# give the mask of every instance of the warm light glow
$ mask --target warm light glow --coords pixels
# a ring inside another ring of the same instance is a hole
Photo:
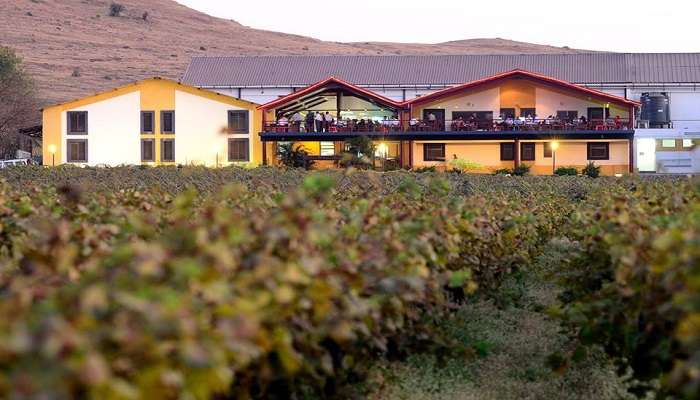
[[[559,142],[555,141],[551,142],[551,149],[554,151],[558,150],[559,146]]]
[[[375,154],[375,155],[379,157],[386,158],[388,155],[388,145],[385,143],[380,143],[377,147]]]
[[[48,149],[49,153],[54,154],[55,154],[57,149],[56,147],[57,146],[52,144],[48,146]]]

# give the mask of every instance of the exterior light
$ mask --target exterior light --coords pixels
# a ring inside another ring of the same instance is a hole
[[[56,145],[52,144],[48,146],[48,150],[52,157],[52,166],[55,166],[55,154],[57,150],[57,149]]]
[[[382,158],[386,158],[388,155],[388,146],[387,144],[382,142],[377,146],[376,155]]]
[[[219,166],[219,158],[220,146],[217,144],[215,144],[213,148],[213,150],[216,155],[216,162],[215,167],[218,168]]]
[[[553,176],[556,172],[556,152],[560,146],[558,141],[553,141],[550,143],[550,147],[552,151],[553,165]]]

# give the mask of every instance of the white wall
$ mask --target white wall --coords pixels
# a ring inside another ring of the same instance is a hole
[[[670,102],[671,119],[674,121],[674,128],[681,129],[686,128],[690,129],[695,128],[700,129],[700,92],[669,92]]]
[[[99,164],[106,164],[112,166],[123,164],[140,164],[141,157],[140,150],[140,91],[135,91],[127,94],[73,109],[68,111],[88,111],[88,135],[67,135],[67,111],[61,114],[61,125],[62,139],[65,150],[62,154],[62,163],[67,162],[67,139],[88,139],[87,150],[88,160],[87,165],[93,166]]]
[[[293,88],[278,88],[268,89],[270,88],[262,89],[244,88],[240,89],[240,99],[262,105],[263,104],[270,102],[293,92]],[[239,98],[239,88],[219,88],[217,89],[207,89],[229,96]]]
[[[177,90],[175,96],[176,111],[175,126],[176,130],[175,139],[175,157],[177,163],[186,165],[191,164],[215,166],[217,152],[219,157],[219,165],[228,164],[228,138],[246,138],[251,139],[249,143],[250,161],[254,161],[252,157],[252,132],[254,132],[254,116],[252,111],[249,115],[249,134],[241,134],[229,135],[222,131],[228,127],[228,110],[244,110],[244,109]]]
[[[571,96],[567,96],[560,93],[543,88],[536,87],[536,109],[538,118],[545,118],[550,115],[556,116],[557,111],[578,111],[578,116],[587,116],[587,109],[590,107],[601,107],[601,104]]]

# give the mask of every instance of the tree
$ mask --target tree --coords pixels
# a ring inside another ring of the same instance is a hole
[[[374,157],[376,148],[372,140],[366,136],[358,136],[350,139],[345,142],[346,151],[342,160],[341,163],[344,167],[354,167],[362,169],[368,169],[372,167],[374,163]]]
[[[290,168],[302,168],[309,169],[314,165],[314,161],[309,159],[309,154],[303,147],[299,146],[295,147],[293,143],[285,143],[280,145],[279,145],[277,154],[281,164]]]
[[[11,48],[0,47],[0,158],[13,158],[19,146],[19,129],[36,123],[38,105],[36,100],[34,83],[30,76],[24,71],[21,58],[17,56]]]

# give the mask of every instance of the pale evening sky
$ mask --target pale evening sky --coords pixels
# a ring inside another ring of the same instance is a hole
[[[244,25],[256,28],[303,35],[329,41],[351,42],[364,41],[379,41],[433,43],[472,38],[490,38],[497,37],[535,43],[586,49],[623,52],[700,52],[700,36],[698,32],[700,4],[697,0],[644,0],[630,1],[590,0],[583,2],[572,2],[565,0],[536,0],[526,1],[496,0],[426,0],[422,1],[366,0],[319,0],[301,1],[279,0],[250,1],[222,0],[176,0],[181,3],[214,16],[235,20]]]

